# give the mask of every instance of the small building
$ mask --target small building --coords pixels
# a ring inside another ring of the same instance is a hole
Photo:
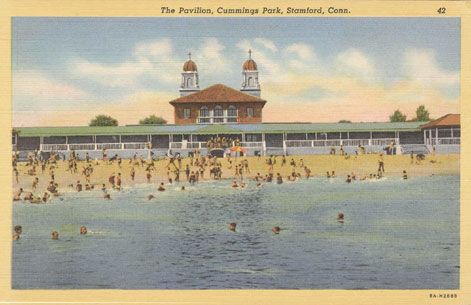
[[[436,153],[460,153],[460,114],[448,114],[420,127],[423,132],[424,141],[431,152],[435,148]]]

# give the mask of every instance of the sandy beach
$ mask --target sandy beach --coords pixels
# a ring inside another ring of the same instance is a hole
[[[293,168],[290,164],[292,158],[296,163],[295,171],[305,177],[305,170],[299,166],[301,159],[311,171],[311,176],[325,176],[327,171],[334,171],[340,179],[353,172],[358,177],[376,173],[378,169],[378,154],[367,154],[358,156],[322,155],[294,156],[286,156],[286,164],[282,167],[282,156],[277,156],[273,170],[274,176],[279,172],[284,179],[293,172]],[[410,155],[384,155],[385,176],[400,176],[405,169],[410,177],[421,175],[442,175],[459,174],[460,168],[460,155],[452,155],[427,155],[424,161],[417,162],[415,158],[412,163]],[[145,166],[132,164],[129,160],[123,160],[120,168],[117,162],[106,163],[99,159],[97,166],[93,160],[93,173],[89,182],[100,189],[103,182],[109,187],[108,178],[112,173],[116,174],[121,173],[123,188],[138,184],[147,183]],[[37,176],[40,180],[34,193],[36,195],[44,194],[51,178],[48,165],[45,171],[41,173],[41,166],[37,167],[37,175],[28,175],[29,166],[24,162],[20,162],[17,167],[19,172],[18,184],[12,176],[13,193],[20,188],[27,192],[32,190],[33,181]],[[59,185],[59,192],[69,190],[69,184],[76,184],[78,180],[84,185],[86,184],[85,177],[81,172],[86,165],[85,161],[77,161],[77,173],[69,173],[67,161],[58,161],[54,170],[55,180]],[[250,173],[244,173],[244,179],[252,179],[258,172],[263,176],[268,173],[268,167],[266,163],[268,156],[261,157],[247,157]],[[162,182],[167,183],[168,160],[162,159],[155,162],[156,170],[152,171],[151,183],[156,185]],[[235,165],[239,164],[246,157],[231,157],[233,167],[229,170],[227,159],[219,159],[222,165],[222,179],[235,179]],[[181,163],[180,178],[180,183],[187,183],[185,172],[186,165],[190,165],[191,158],[183,158]],[[200,180],[210,180],[208,167]],[[130,171],[133,166],[136,173],[134,181],[131,180]],[[174,180],[174,168],[171,164],[171,176]],[[191,171],[197,170],[196,166],[190,166]],[[179,162],[175,161],[177,167]]]

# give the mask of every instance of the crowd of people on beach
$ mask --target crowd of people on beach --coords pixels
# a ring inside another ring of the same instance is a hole
[[[138,157],[137,153],[131,158],[127,164],[129,168],[129,178],[134,181],[138,171],[144,171],[147,183],[152,184],[152,176],[157,170],[156,163],[165,162],[165,166],[167,178],[167,185],[186,181],[191,185],[197,184],[201,179],[205,179],[205,173],[209,172],[208,179],[219,180],[223,178],[223,164],[224,159],[211,156],[202,156],[197,148],[184,162],[180,155],[168,155],[163,159]],[[84,186],[80,180],[76,180],[76,184],[69,184],[69,189],[77,192],[99,190],[101,184],[101,190],[104,200],[111,200],[110,189],[120,192],[123,187],[123,179],[121,171],[123,167],[123,161],[118,155],[109,159],[105,148],[102,153],[103,160],[92,160],[87,153],[84,159],[80,160],[77,154],[72,150],[66,164],[68,173],[75,176],[80,175],[85,182]],[[13,201],[28,201],[32,203],[46,203],[53,197],[60,197],[59,186],[56,177],[56,171],[62,164],[58,155],[53,153],[46,159],[40,160],[37,150],[29,154],[23,168],[27,176],[33,177],[31,191],[25,192],[23,188],[19,188],[14,195]],[[288,162],[287,156],[272,156],[265,157],[266,174],[257,173],[251,177],[258,188],[268,183],[283,184],[284,181],[295,182],[304,176],[307,180],[312,176],[312,172],[302,158],[296,161],[292,156]],[[248,176],[252,175],[248,157],[234,157],[228,153],[225,159],[227,171],[234,170],[233,178],[235,178],[230,184],[230,188],[246,188]],[[115,164],[116,171],[112,172],[108,179],[108,183],[101,181],[97,183],[92,183],[93,177],[97,167],[108,166]],[[378,154],[378,168],[377,173],[361,176],[358,180],[362,181],[383,178],[385,170],[383,155]],[[33,195],[39,188],[39,180],[37,169],[40,165],[42,175],[47,170],[50,177],[47,188],[42,196]],[[19,184],[19,166],[18,153],[14,153],[12,160],[13,170],[16,183]],[[228,139],[223,138],[213,138],[207,143],[212,147],[228,145]],[[279,168],[289,167],[291,172],[284,180],[279,171],[275,175],[274,168],[278,162]],[[346,176],[345,183],[351,183],[357,180],[356,174],[352,172]],[[157,192],[166,192],[166,184],[162,181],[157,186]],[[337,177],[334,169],[325,174],[329,180]],[[19,229],[15,227],[15,232],[14,240],[18,240],[21,233],[21,225]],[[403,171],[402,177],[405,181],[408,177],[406,170]],[[337,220],[342,223],[344,215],[340,213]],[[276,227],[272,230],[278,235],[280,228]],[[147,196],[148,201],[156,197],[152,194]],[[58,239],[58,233],[53,231],[53,238]],[[238,145],[236,138],[231,145]],[[185,191],[185,186],[181,186],[180,190]],[[235,222],[233,227],[231,230],[235,231]],[[262,156],[258,156],[259,161]]]
[[[229,137],[221,137],[217,136],[219,137],[212,137],[206,141],[206,145],[208,149],[219,148],[223,149],[228,148],[240,146],[240,139],[237,137],[233,139]]]

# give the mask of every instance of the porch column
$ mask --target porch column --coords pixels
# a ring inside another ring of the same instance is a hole
[[[427,143],[426,138],[426,131],[424,128],[424,145],[428,144]]]

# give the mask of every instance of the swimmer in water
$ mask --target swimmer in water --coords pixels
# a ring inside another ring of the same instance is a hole
[[[163,182],[161,182],[157,189],[158,191],[162,191],[161,192],[166,190]]]
[[[184,185],[183,187],[182,185],[181,190],[184,191],[186,190]]]
[[[275,234],[279,234],[280,230],[280,227],[276,226],[272,229],[274,233]]]
[[[329,178],[331,178],[330,174],[327,170],[326,175],[326,177]]]
[[[80,230],[80,234],[82,235],[86,235],[87,233],[87,228],[85,226],[81,226]]]
[[[23,191],[23,188],[20,188],[15,195],[13,199],[13,201],[17,201],[21,200],[20,194],[21,195]]]
[[[24,198],[24,200],[32,200],[33,198],[33,194],[30,192],[28,192]]]
[[[46,192],[45,192],[42,198],[43,202],[47,202],[50,198],[50,195]]]
[[[110,199],[110,194],[105,194],[104,197],[105,200],[110,200],[111,198]]]
[[[337,219],[338,222],[343,223],[344,221],[344,215],[343,213],[339,213]]]
[[[238,187],[238,185],[236,181],[234,180],[231,185],[232,188],[234,188]]]
[[[15,233],[13,237],[13,241],[16,241],[20,239],[20,236],[22,232],[22,226],[18,225],[17,224],[14,228]]]
[[[352,180],[350,175],[347,175],[346,181],[344,182],[351,183]]]
[[[34,197],[29,201],[32,203],[41,203],[41,200],[43,200],[39,197]]]
[[[257,182],[256,186],[259,187],[261,187],[262,186],[260,182]]]
[[[152,198],[156,198],[152,195],[148,195],[147,198],[149,200],[154,199]]]
[[[79,193],[80,192],[82,191],[82,185],[79,180],[78,182],[77,180],[76,189]]]
[[[241,189],[242,188],[245,188],[246,184],[243,180],[240,184]]]
[[[332,171],[331,177],[334,178],[336,177],[335,171]]]
[[[283,182],[283,180],[280,174],[281,173],[277,173],[277,184],[282,184]]]
[[[54,240],[58,240],[59,235],[58,232],[54,231],[53,233],[52,231],[52,239]]]
[[[408,178],[408,174],[407,176],[406,170],[403,170],[403,180],[407,180]]]
[[[235,223],[231,223],[230,222],[229,227],[230,230],[235,232],[237,224]]]

